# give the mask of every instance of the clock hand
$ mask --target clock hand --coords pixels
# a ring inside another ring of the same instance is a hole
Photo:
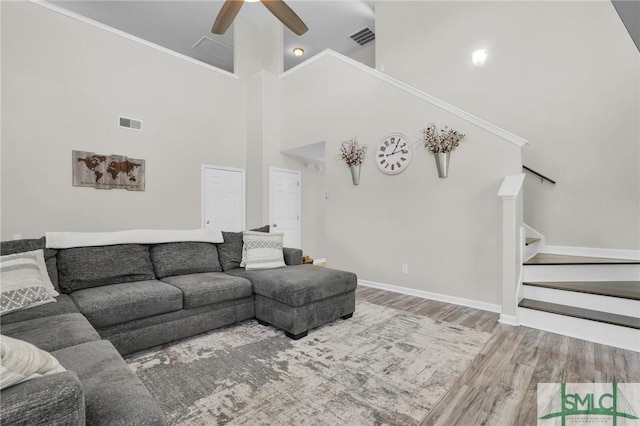
[[[401,150],[396,153],[395,151],[389,154],[386,154],[386,156],[389,156],[397,154],[407,154],[408,152],[409,151],[403,149]]]
[[[397,149],[398,148],[400,144],[400,140],[399,139],[395,146],[393,152],[391,154],[387,154],[387,156],[394,155],[396,153]]]

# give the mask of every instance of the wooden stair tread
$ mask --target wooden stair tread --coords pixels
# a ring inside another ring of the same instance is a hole
[[[640,264],[640,260],[604,258],[579,256],[561,255],[551,254],[539,253],[525,262],[524,265],[592,265],[615,264]]]
[[[636,329],[640,329],[640,318],[637,318],[609,313],[580,308],[530,299],[522,299],[518,306],[522,308],[526,308],[536,310],[583,319],[632,328]]]
[[[546,288],[592,294],[605,296],[622,298],[636,300],[640,300],[640,281],[599,281],[589,282],[585,281],[583,282],[524,282],[523,285],[527,285]]]

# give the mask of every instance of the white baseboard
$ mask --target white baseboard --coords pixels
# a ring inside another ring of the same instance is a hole
[[[439,301],[473,308],[491,312],[500,313],[502,309],[500,305],[447,295],[393,285],[364,280],[358,280],[358,284],[364,286],[408,295],[426,299]]]
[[[499,320],[498,321],[503,324],[514,326],[519,326],[520,324],[518,317],[510,315],[500,314]]]
[[[538,253],[565,255],[595,257],[636,260],[640,260],[640,250],[611,249],[606,248],[579,247],[546,245],[547,244],[539,246]]]
[[[327,262],[326,258],[320,258],[318,259],[314,259],[313,263],[314,265],[322,263],[326,263]]]

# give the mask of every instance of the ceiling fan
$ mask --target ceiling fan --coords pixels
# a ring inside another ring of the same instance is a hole
[[[301,35],[308,31],[308,27],[304,23],[292,9],[282,0],[260,0],[265,7],[288,28],[297,35]],[[245,0],[226,0],[219,13],[215,21],[211,32],[214,34],[224,34],[227,30],[235,18],[243,4]]]

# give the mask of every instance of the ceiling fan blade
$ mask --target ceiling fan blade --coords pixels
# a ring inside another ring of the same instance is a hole
[[[308,27],[304,23],[292,9],[282,0],[261,0],[262,4],[269,9],[271,13],[293,32],[299,36],[308,31]]]
[[[219,13],[213,25],[211,32],[214,34],[224,34],[230,26],[238,13],[244,2],[243,0],[226,0]]]

